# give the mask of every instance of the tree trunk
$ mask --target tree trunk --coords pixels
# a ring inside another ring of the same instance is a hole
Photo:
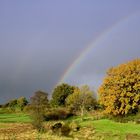
[[[83,119],[84,115],[84,106],[81,106],[80,109],[81,112],[80,113],[82,121],[84,118]]]

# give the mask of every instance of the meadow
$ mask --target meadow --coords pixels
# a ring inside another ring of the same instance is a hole
[[[89,116],[85,116],[83,120],[82,118],[78,116],[72,117],[64,121],[49,121],[44,123],[44,124],[46,128],[46,132],[42,133],[37,132],[37,130],[32,127],[31,123],[32,121],[29,116],[23,113],[10,114],[6,113],[8,114],[0,114],[0,140],[28,140],[78,140],[139,140],[140,138],[140,124],[136,124],[133,122],[123,123],[115,122],[111,120],[107,119],[102,119],[96,120],[95,117]],[[75,122],[79,124],[80,128],[80,131],[76,132],[71,132],[69,136],[67,137],[53,134],[50,129],[50,126],[56,122],[60,122],[69,123]]]

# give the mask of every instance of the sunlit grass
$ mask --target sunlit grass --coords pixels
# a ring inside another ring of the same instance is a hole
[[[130,133],[140,134],[140,124],[128,123],[120,123],[105,119],[101,120],[90,122],[95,127],[97,131],[102,132],[104,131],[105,132],[119,133],[123,134]]]
[[[24,114],[20,114],[22,113],[18,114],[0,114],[0,122],[10,123],[13,122],[13,123],[16,122],[21,122],[19,123],[25,122],[23,123],[27,122],[31,122],[31,119],[28,115]]]
[[[55,123],[56,123],[57,121],[50,121],[45,123],[46,128],[46,132],[44,133],[39,133],[34,129],[30,123],[31,121],[30,117],[26,114],[21,113],[23,114],[0,114],[0,139],[8,138],[19,139],[36,139],[61,140],[71,140],[75,139],[80,140],[84,140],[88,138],[90,140],[102,140],[100,139],[109,140],[124,140],[126,137],[126,135],[133,134],[131,135],[137,134],[136,138],[133,139],[136,140],[140,139],[140,124],[128,123],[121,123],[115,122],[111,120],[105,119],[95,120],[94,117],[90,116],[84,116],[82,120],[80,116],[78,116],[72,117],[64,121],[63,122],[67,122],[71,123],[73,121],[78,123],[81,127],[80,131],[78,132],[72,132],[69,137],[64,137],[53,134],[52,134],[50,129],[51,128],[47,127]],[[61,122],[63,121],[59,121],[58,122]]]

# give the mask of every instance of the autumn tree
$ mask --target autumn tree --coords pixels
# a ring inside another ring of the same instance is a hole
[[[85,85],[79,88],[75,88],[74,92],[70,95],[67,97],[66,102],[67,106],[69,106],[69,107],[74,109],[72,110],[79,111],[80,111],[81,116],[83,116],[84,115],[86,110],[93,109],[94,109],[94,108],[96,105],[96,101],[94,97],[93,98],[94,92],[91,90],[90,90],[89,86]]]
[[[51,103],[52,105],[57,107],[58,106],[64,106],[65,104],[65,100],[67,97],[68,96],[73,93],[75,87],[64,83],[62,84],[57,86],[54,90],[52,94],[52,98]]]
[[[99,89],[99,99],[101,104],[104,105],[105,109],[105,112],[110,114],[117,115],[124,115],[128,114],[135,113],[137,112],[140,104],[140,59],[136,59],[134,60],[109,69],[103,83]]]

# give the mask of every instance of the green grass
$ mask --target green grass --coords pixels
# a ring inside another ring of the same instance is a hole
[[[102,120],[97,120],[92,122],[93,126],[95,127],[97,131],[102,132],[104,131],[105,132],[119,133],[123,134],[130,133],[140,134],[140,126],[139,124],[129,123],[120,123],[111,121],[111,120],[104,119]]]
[[[25,114],[20,114],[22,113],[18,114],[10,114],[6,113],[8,114],[0,114],[0,122],[5,123],[24,123],[31,122],[31,120],[29,116]]]
[[[85,117],[83,120],[83,122],[81,118],[82,117],[77,116],[73,117],[67,120],[69,121],[73,121],[77,122],[83,127],[92,127],[96,129],[96,131],[101,132],[110,132],[115,134],[118,133],[125,134],[127,133],[140,134],[140,124],[135,124],[134,122],[124,123],[115,122],[115,121],[107,119],[94,120],[91,116],[89,117]]]
[[[85,128],[84,131],[82,129],[80,132],[73,134],[76,135],[83,136],[83,133],[89,133],[91,133],[87,131],[90,130],[95,129],[96,134],[92,134],[100,138],[100,136],[102,137],[103,135],[104,139],[105,140],[124,140],[127,134],[136,134],[138,135],[138,139],[140,139],[140,124],[135,124],[131,122],[132,123],[121,123],[106,119],[94,120],[95,119],[91,116],[85,116],[82,121],[81,116],[75,116],[73,117],[72,117],[67,120],[64,121],[66,122],[70,122],[74,121],[78,123],[81,127],[81,128]],[[31,122],[31,120],[29,116],[27,114],[19,113],[12,114],[8,113],[7,113],[0,114],[0,121],[1,125],[0,128],[3,128],[7,126],[2,123],[7,123],[8,126],[8,123],[24,123]],[[48,121],[50,122],[46,122],[46,124],[52,124],[56,121]],[[134,140],[137,140],[137,138],[135,139],[134,137]]]
[[[140,124],[136,124],[132,122],[128,123],[121,123],[106,119],[95,120],[91,117],[85,117],[83,121],[82,121],[80,117],[77,116],[77,117],[70,118],[69,121],[73,121],[72,120],[79,123],[81,127],[94,128],[95,128],[96,134],[99,135],[103,135],[105,140],[124,140],[126,136],[127,135],[131,134],[133,135],[137,134],[139,136],[132,136],[134,140],[140,139]]]

